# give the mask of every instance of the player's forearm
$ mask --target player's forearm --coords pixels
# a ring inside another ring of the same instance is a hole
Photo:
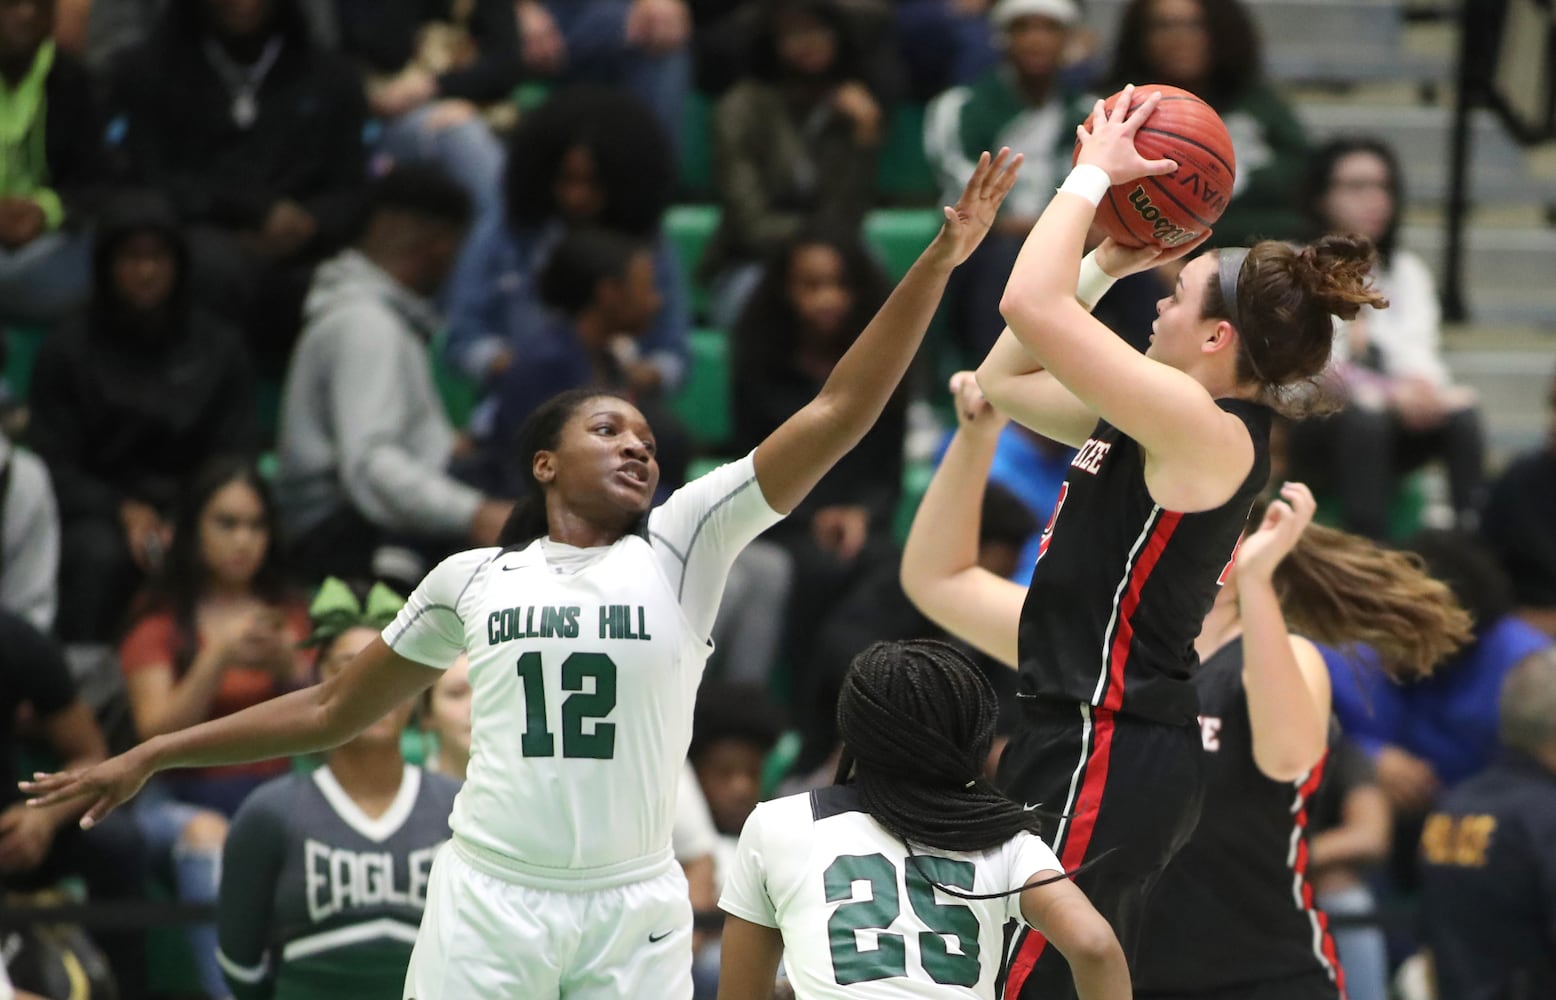
[[[1115,937],[1099,948],[1075,949],[1065,952],[1065,957],[1071,968],[1078,1000],[1130,1000],[1132,993],[1131,981],[1124,953]]]
[[[942,297],[953,265],[947,258],[947,250],[938,236],[923,252],[853,344],[835,366],[816,401],[828,407],[837,422],[837,432],[857,441],[875,424],[915,356]]]
[[[150,756],[154,769],[215,766],[250,762],[325,750],[338,745],[353,735],[337,723],[324,695],[325,685],[320,684],[271,699],[234,714],[152,738],[141,749]]]
[[[965,430],[957,430],[918,508],[902,555],[901,581],[907,595],[921,606],[924,592],[935,584],[977,565],[980,518],[967,513],[981,510],[988,475],[998,443],[998,433],[971,434]]]
[[[1239,608],[1243,626],[1244,666],[1243,676],[1253,736],[1252,752],[1257,766],[1266,776],[1278,781],[1295,780],[1305,775],[1324,754],[1327,736],[1327,711],[1321,712],[1299,665],[1275,590],[1268,580],[1239,580]]]
[[[1000,311],[1020,342],[1041,360],[1043,336],[1058,305],[1071,305],[1075,302],[1085,238],[1095,213],[1095,206],[1081,196],[1061,190],[1051,201],[1025,241],[1013,268],[1000,303]]]

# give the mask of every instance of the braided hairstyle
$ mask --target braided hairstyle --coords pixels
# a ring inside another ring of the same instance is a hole
[[[983,765],[992,745],[998,713],[996,695],[990,683],[960,650],[932,639],[897,642],[876,642],[856,657],[845,678],[836,713],[844,749],[838,772],[838,783],[851,780],[866,810],[893,835],[904,841],[948,851],[973,852],[999,846],[1021,831],[1039,833],[1039,818],[996,790],[982,776]]]
[[[907,846],[909,858],[921,878],[948,894],[965,899],[989,899],[1016,894],[1026,888],[1070,877],[1062,874],[1001,893],[971,894],[935,881],[920,867],[913,844],[951,852],[976,852],[998,847],[1020,832],[1040,834],[1042,814],[1007,798],[981,776],[995,735],[999,707],[993,687],[965,654],[949,644],[933,640],[878,641],[856,656],[844,680],[837,711],[838,729],[844,745],[835,783],[853,783],[866,813]]]

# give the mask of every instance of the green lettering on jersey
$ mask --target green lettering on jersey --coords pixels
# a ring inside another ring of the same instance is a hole
[[[975,866],[971,861],[961,861],[940,857],[918,856],[905,864],[907,894],[914,912],[931,931],[919,933],[920,959],[926,972],[938,984],[974,987],[981,975],[978,919],[973,910],[965,904],[941,904],[936,902],[934,882],[971,892],[974,886]],[[959,953],[952,954],[946,937],[955,937]]]
[[[841,902],[828,921],[828,933],[835,980],[842,986],[907,975],[903,936],[884,932],[900,913],[896,868],[883,854],[839,856],[824,872],[826,902]],[[878,929],[874,950],[860,949],[858,931]],[[854,882],[865,881],[869,888],[868,898],[855,899]]]
[[[899,869],[880,853],[865,856],[841,855],[824,871],[825,900],[840,903],[827,923],[835,980],[841,985],[908,976],[904,935],[886,931],[900,915]],[[975,911],[963,903],[942,904],[936,901],[934,883],[970,891],[974,887],[975,865],[969,861],[921,855],[907,865],[906,888],[913,912],[928,929],[917,934],[921,967],[931,980],[939,984],[974,987],[981,977],[979,925]],[[861,950],[857,931],[877,929],[875,950]],[[869,885],[869,899],[855,899],[853,885],[861,880]],[[952,953],[948,938],[955,938],[956,952]]]
[[[617,694],[617,666],[604,653],[578,652],[570,655],[562,662],[561,689],[572,693],[562,703],[562,757],[567,758],[614,759],[615,724],[603,721],[615,709]],[[517,662],[517,672],[523,686],[525,705],[525,731],[521,737],[521,751],[524,757],[550,757],[555,755],[555,739],[548,727],[546,704],[547,698],[541,653],[533,650],[523,654]]]

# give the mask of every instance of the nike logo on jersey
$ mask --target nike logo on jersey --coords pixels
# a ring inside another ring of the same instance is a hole
[[[650,944],[657,943],[663,940],[672,934],[674,931],[667,931],[657,935],[650,934],[648,940]]]

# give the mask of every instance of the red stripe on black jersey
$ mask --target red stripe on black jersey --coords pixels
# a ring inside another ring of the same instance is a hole
[[[1343,1000],[1346,996],[1344,972],[1339,960],[1336,946],[1328,927],[1327,915],[1316,907],[1312,885],[1308,882],[1309,848],[1306,832],[1308,821],[1307,807],[1310,800],[1320,787],[1327,762],[1327,754],[1312,770],[1305,781],[1299,786],[1293,806],[1294,820],[1292,835],[1291,865],[1293,873],[1293,894],[1297,904],[1313,927],[1315,955],[1338,989]]]
[[[1138,609],[1144,587],[1166,548],[1182,517],[1182,513],[1165,511],[1158,507],[1153,511],[1152,519],[1142,537],[1145,541],[1143,549],[1137,548],[1137,555],[1120,586],[1121,600],[1116,596],[1113,614],[1115,629],[1106,653],[1104,670],[1092,703],[1110,711],[1117,711],[1123,704],[1126,666],[1134,638],[1133,617]]]
[[[1073,872],[1085,862],[1097,821],[1108,776],[1115,729],[1113,711],[1082,705],[1081,710],[1087,721],[1087,733],[1071,790],[1053,845],[1066,872]],[[1017,998],[1046,946],[1047,938],[1036,930],[1029,930],[1024,936],[1007,973],[1005,996]]]

